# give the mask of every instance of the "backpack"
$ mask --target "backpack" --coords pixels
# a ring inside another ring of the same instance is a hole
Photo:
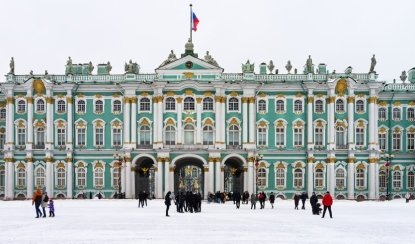
[[[46,195],[44,199],[44,202],[48,202],[49,201],[49,197]]]

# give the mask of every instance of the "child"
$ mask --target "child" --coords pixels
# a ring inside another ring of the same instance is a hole
[[[54,203],[52,199],[51,198],[48,205],[49,209],[49,217],[55,217],[54,210]]]

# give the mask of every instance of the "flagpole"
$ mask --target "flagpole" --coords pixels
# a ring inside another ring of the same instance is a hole
[[[192,4],[190,4],[190,42],[192,42]]]

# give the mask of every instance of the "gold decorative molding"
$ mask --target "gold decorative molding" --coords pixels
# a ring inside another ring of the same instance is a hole
[[[366,97],[365,96],[365,94],[364,93],[360,93],[356,95],[360,98]]]
[[[172,91],[167,91],[166,94],[166,96],[172,97],[176,94]]]
[[[316,127],[324,127],[323,122],[322,120],[318,120],[316,124]]]
[[[315,169],[322,169],[323,171],[324,167],[323,164],[319,163],[315,166]]]
[[[355,97],[353,96],[349,96],[347,99],[347,103],[354,103],[355,101]]]
[[[331,96],[327,98],[326,97],[326,101],[329,105],[331,103],[335,103],[336,97],[335,96]]]
[[[66,101],[68,104],[72,104],[73,102],[73,98],[71,96],[67,96],[66,99]]]
[[[234,97],[238,96],[238,93],[236,91],[232,91],[229,95]]]
[[[374,96],[370,97],[369,97],[368,101],[369,103],[373,103],[376,104],[377,102],[377,100],[378,98]]]
[[[16,160],[14,158],[6,157],[8,158],[4,158],[5,163],[12,163]]]
[[[314,101],[314,97],[310,96],[308,96],[307,99],[307,103],[313,103]]]
[[[303,127],[304,125],[305,124],[301,121],[297,121],[294,125],[296,127]]]
[[[37,121],[35,125],[35,127],[44,127],[45,125],[43,121]]]
[[[190,89],[186,89],[184,92],[184,93],[186,96],[190,96],[194,95],[193,91]]]
[[[415,104],[415,102],[413,101],[411,101],[407,104],[410,106],[414,106]]]
[[[331,157],[327,158],[327,163],[335,163],[336,159],[335,157]]]
[[[255,103],[255,97],[249,97],[248,99],[248,103]]]
[[[29,104],[33,104],[34,99],[32,98],[34,97],[26,97],[27,103]]]
[[[380,160],[377,158],[369,158],[369,160],[368,160],[370,164],[375,163],[376,163]]]
[[[145,97],[149,96],[149,93],[144,91],[140,93],[140,96]]]
[[[46,89],[45,88],[44,84],[41,79],[37,79],[35,80],[34,80],[32,85],[33,87],[34,92],[35,90],[35,94],[45,94]]]
[[[166,125],[175,125],[175,123],[173,119],[171,118],[170,118],[166,121]]]
[[[266,94],[264,92],[260,92],[258,96],[264,98],[262,97],[266,97]]]
[[[264,121],[260,121],[258,124],[258,127],[266,127],[267,125],[268,124]]]
[[[354,157],[349,157],[348,159],[348,163],[355,163],[356,162],[356,158]]]
[[[183,99],[182,97],[177,97],[176,99],[177,103],[182,103]]]
[[[396,100],[393,104],[394,106],[399,107],[401,106],[401,102],[397,101]]]
[[[284,164],[280,162],[280,164],[279,162],[276,166],[277,169],[285,169],[285,165]]]
[[[277,123],[277,125],[275,126],[280,127],[284,127],[284,121],[282,120],[278,120]]]
[[[276,97],[279,98],[285,98],[284,94],[277,94]]]
[[[236,118],[232,118],[229,123],[231,124],[229,125],[238,125],[239,124],[237,119]]]
[[[6,104],[14,104],[15,99],[12,97],[7,97],[6,100]]]
[[[65,168],[65,167],[64,163],[60,162],[59,162],[56,167],[59,168]]]
[[[49,156],[48,156],[44,158],[44,161],[47,163],[51,163],[53,161],[53,157]]]
[[[130,97],[124,97],[124,103],[128,104],[129,102],[130,104]]]
[[[294,167],[297,168],[302,168],[302,164],[299,162],[297,162]]]
[[[46,102],[50,104],[53,104],[54,102],[54,101],[53,97],[46,97]]]
[[[72,163],[73,159],[74,158],[68,157],[65,159],[67,163]]]
[[[295,96],[298,97],[303,97],[303,94],[299,92],[298,93],[297,92]]]
[[[145,118],[143,119],[142,120],[140,124],[142,126],[148,126],[149,125],[149,121]]]
[[[361,127],[359,128],[365,127],[364,121],[363,120],[359,120],[357,123],[357,127]]]
[[[134,96],[135,97],[131,97],[130,100],[132,104],[136,104],[138,100],[138,98]]]
[[[356,168],[356,169],[365,170],[366,167],[365,166],[363,163],[359,163]]]
[[[336,94],[341,95],[339,96],[343,96],[346,92],[347,90],[347,80],[345,79],[340,79],[337,83],[335,89]]]
[[[379,128],[378,132],[379,130],[379,133],[386,133],[387,131],[387,129],[383,127]]]
[[[33,159],[34,161],[33,157],[29,157],[31,156],[25,158],[25,159],[27,163],[33,163]]]
[[[186,117],[184,123],[193,123],[193,119],[190,117]]]
[[[387,102],[385,101],[378,101],[378,105],[381,106],[387,106]]]
[[[213,121],[209,118],[208,118],[204,121],[204,125],[213,125]]]
[[[95,165],[95,168],[104,168],[102,163],[98,161]]]
[[[194,77],[194,73],[192,72],[183,72],[184,77],[187,79],[192,79]]]
[[[0,133],[5,133],[6,131],[6,129],[4,128],[0,128]]]
[[[200,103],[198,104],[202,103],[203,99],[204,98],[198,97],[196,99],[197,103]]]
[[[247,97],[242,97],[241,101],[242,99],[242,103],[248,103],[249,98]]]
[[[393,133],[401,133],[401,128],[397,127],[393,130]]]

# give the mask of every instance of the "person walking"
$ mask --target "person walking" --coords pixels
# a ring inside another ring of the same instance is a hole
[[[55,217],[55,212],[54,203],[53,199],[50,199],[49,202],[48,206],[49,208],[49,217]]]
[[[298,208],[300,197],[298,193],[295,193],[294,197],[295,209],[299,210],[298,209]]]
[[[307,198],[308,200],[308,194],[305,192],[303,192],[300,197],[300,198],[302,202],[302,209],[305,210],[305,203]]]
[[[166,217],[170,217],[168,213],[171,203],[171,193],[169,190],[165,196],[166,213]]]
[[[272,192],[271,191],[269,198],[270,203],[272,207],[272,210],[274,208],[275,196],[276,195]]]
[[[237,190],[233,195],[234,200],[236,205],[237,210],[238,209],[240,208],[241,199],[241,195]]]
[[[317,208],[318,199],[315,193],[316,192],[313,192],[311,197],[310,198],[310,202],[312,209],[312,214],[314,215],[318,215],[319,213],[318,209]]]
[[[45,192],[42,197],[41,207],[42,207],[43,214],[43,218],[47,217],[46,216],[46,208],[48,204],[49,200],[49,198],[47,194],[47,192]]]
[[[411,199],[411,195],[408,191],[405,196],[406,202],[407,203],[409,203],[410,197]]]
[[[34,192],[32,200],[32,206],[35,205],[36,215],[37,215],[36,218],[38,218],[42,216],[42,213],[40,209],[39,208],[42,202],[42,193],[40,189],[38,189]]]
[[[252,193],[251,196],[251,209],[254,208],[252,209],[256,209],[256,207],[257,197],[255,193]]]
[[[324,207],[322,218],[324,218],[327,208],[329,210],[330,218],[332,218],[332,214],[331,207],[333,203],[333,199],[329,192],[327,191],[323,198],[322,202]]]

